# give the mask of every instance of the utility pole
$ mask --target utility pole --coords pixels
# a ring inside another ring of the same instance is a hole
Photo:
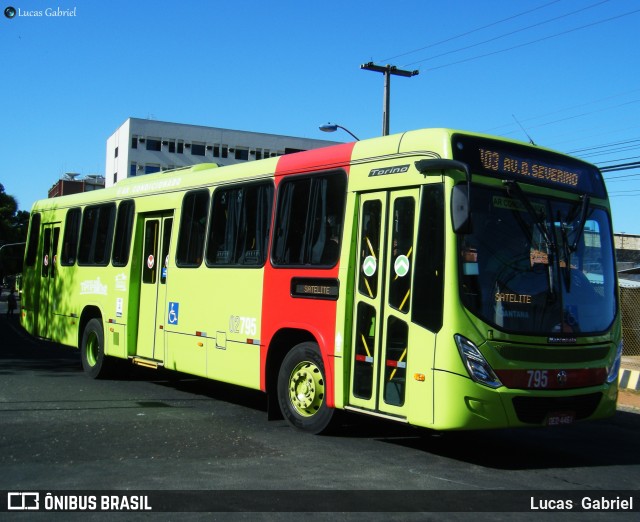
[[[396,66],[389,65],[383,66],[376,65],[372,62],[370,62],[361,65],[361,69],[383,73],[384,77],[383,108],[383,120],[382,135],[385,136],[389,134],[390,108],[390,76],[394,75],[406,77],[411,77],[419,74],[418,70],[411,71],[398,69]]]

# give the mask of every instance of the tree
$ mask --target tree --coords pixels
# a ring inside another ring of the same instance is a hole
[[[13,196],[6,194],[4,186],[0,183],[0,246],[7,244],[26,242],[26,238],[29,219],[29,212],[25,211],[19,211],[17,201]],[[8,247],[0,251],[0,277],[2,278],[6,275],[17,273],[21,271],[24,245],[13,247]]]

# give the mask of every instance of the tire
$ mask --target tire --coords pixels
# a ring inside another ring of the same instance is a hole
[[[107,376],[109,369],[109,361],[104,352],[104,334],[102,324],[99,319],[94,318],[89,321],[85,327],[82,338],[81,349],[81,357],[83,369],[86,375],[93,379],[103,378]]]
[[[302,431],[313,434],[319,434],[328,428],[333,417],[334,409],[327,406],[325,389],[326,380],[323,362],[317,344],[310,341],[296,345],[285,357],[279,371],[277,387],[277,393],[279,405],[284,418],[293,426]]]

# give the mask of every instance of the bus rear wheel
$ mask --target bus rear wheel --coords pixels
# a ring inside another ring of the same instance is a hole
[[[326,405],[326,380],[323,362],[317,344],[310,341],[296,345],[285,357],[279,370],[277,390],[278,400],[283,415],[291,425],[303,431],[314,434],[319,434],[328,428],[333,416],[334,410]]]
[[[107,377],[109,367],[109,361],[104,352],[104,334],[102,324],[99,319],[94,318],[89,321],[84,330],[81,345],[81,357],[83,369],[88,377],[95,379]]]

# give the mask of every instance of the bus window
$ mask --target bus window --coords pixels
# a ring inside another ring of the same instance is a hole
[[[120,267],[126,266],[128,262],[132,233],[132,229],[135,206],[132,200],[121,201],[118,209],[112,257],[112,265]]]
[[[273,264],[286,266],[299,265],[333,266],[338,260],[340,239],[342,235],[346,181],[344,173],[340,171],[326,175],[310,177],[297,177],[285,180],[280,184],[276,222],[276,235],[274,239]]]
[[[55,226],[53,230],[53,242],[51,254],[52,254],[51,264],[50,271],[50,277],[55,277],[57,274],[57,255],[59,239],[60,234],[60,230],[59,226]]]
[[[159,220],[154,219],[145,221],[144,243],[144,247],[142,259],[142,282],[148,284],[155,284],[156,280],[158,264],[158,254],[159,232]]]
[[[67,213],[65,220],[64,233],[61,257],[61,265],[68,266],[75,264],[78,245],[81,217],[81,208],[72,208]]]
[[[410,300],[411,264],[413,249],[413,239],[415,208],[414,197],[401,197],[394,201],[392,232],[392,255],[390,259],[390,272],[392,276],[389,283],[389,304],[394,308],[404,313],[408,313]]]
[[[162,250],[160,258],[158,262],[162,265],[160,281],[161,284],[166,284],[168,264],[170,242],[172,227],[173,218],[167,218],[164,223],[163,231],[162,246]]]
[[[50,277],[52,278],[56,276],[56,259],[60,228],[48,226],[44,229],[43,244],[43,255],[41,271],[41,277]]]
[[[407,356],[408,346],[408,325],[403,321],[393,316],[388,317],[387,332],[384,379],[384,399],[387,404],[402,406],[405,400]]]
[[[82,265],[106,265],[109,261],[109,255],[113,234],[113,230],[115,214],[115,203],[90,206],[84,209],[80,240],[80,247],[78,253],[78,263]]]
[[[412,321],[434,332],[440,331],[443,321],[444,277],[444,252],[445,222],[443,187],[441,184],[424,187],[421,201],[415,262],[414,287],[412,302]]]
[[[211,221],[207,246],[206,259],[208,266],[262,266],[265,260],[271,213],[273,194],[273,188],[271,184],[253,185],[237,187],[227,189],[219,189],[215,191],[212,203]]]
[[[50,263],[49,254],[51,251],[51,227],[46,227],[44,231],[43,246],[43,259],[42,263],[41,272],[42,277],[49,277],[49,267]]]
[[[186,194],[183,201],[178,240],[176,259],[177,266],[182,267],[197,267],[201,265],[204,248],[209,196],[208,190],[198,190]]]
[[[41,220],[41,215],[38,213],[32,215],[31,220],[31,224],[25,260],[25,264],[28,266],[34,266],[36,261],[39,237],[40,228]]]
[[[375,338],[376,332],[376,309],[372,306],[363,302],[359,302],[357,312],[357,340],[355,344],[355,356],[353,386],[353,392],[356,397],[366,399],[370,399],[372,394],[374,363],[374,353],[376,342]]]
[[[381,212],[381,203],[378,199],[364,202],[363,208],[361,236],[362,241],[359,266],[361,267],[362,273],[359,279],[359,291],[371,298],[376,298],[377,294],[378,280],[378,274],[376,269],[367,269],[364,267],[376,267],[380,258],[380,234]]]

